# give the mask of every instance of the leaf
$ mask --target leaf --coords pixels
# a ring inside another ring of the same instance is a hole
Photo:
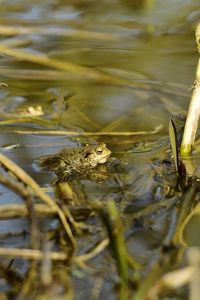
[[[178,176],[178,180],[177,185],[178,186],[183,190],[184,190],[186,182],[186,171],[185,166],[183,162],[179,160],[178,144],[176,127],[175,126],[173,119],[170,119],[169,126],[169,134],[172,151],[173,157],[174,157],[175,169],[177,173]]]
[[[179,158],[178,151],[177,134],[175,126],[173,119],[170,119],[169,124],[169,135],[172,151],[172,152],[174,159],[175,167],[177,174],[178,172]]]

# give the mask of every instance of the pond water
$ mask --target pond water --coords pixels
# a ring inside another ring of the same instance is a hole
[[[108,180],[100,184],[89,180],[82,180],[81,185],[88,200],[97,199],[104,202],[114,199],[120,211],[127,219],[127,245],[130,252],[139,262],[148,265],[148,260],[155,257],[167,225],[160,226],[160,223],[168,223],[168,216],[160,215],[151,229],[132,228],[131,214],[156,201],[164,200],[166,193],[162,179],[163,173],[155,159],[163,159],[163,153],[169,149],[168,126],[170,116],[185,112],[188,107],[198,57],[194,34],[196,25],[200,18],[200,0],[173,0],[168,1],[156,0],[131,1],[127,0],[109,0],[95,1],[85,0],[7,1],[2,0],[0,8],[0,81],[6,83],[9,87],[0,89],[0,124],[1,128],[0,143],[1,151],[22,168],[43,187],[51,187],[54,178],[51,173],[43,172],[37,168],[35,162],[40,156],[55,153],[66,147],[76,147],[103,141],[112,152],[110,165],[111,171],[117,175],[118,180]],[[76,299],[115,299],[114,293],[109,292],[116,280],[115,270],[111,262],[106,267],[106,256],[94,259],[91,265],[97,269],[94,279],[92,274],[86,276],[75,269],[73,279]],[[1,244],[11,247],[28,247],[28,237],[16,237],[14,233],[27,231],[27,220],[1,220],[0,234],[13,233],[12,238],[3,239]],[[2,204],[21,203],[19,197],[2,187],[0,197]],[[83,253],[98,241],[100,237],[98,232],[85,240],[80,237],[80,253]],[[41,115],[34,116],[23,114],[27,107],[41,108]],[[99,284],[103,286],[98,298],[93,289]],[[26,270],[26,264],[15,262],[22,273]]]

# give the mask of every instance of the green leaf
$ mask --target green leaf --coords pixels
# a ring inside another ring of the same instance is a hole
[[[170,140],[172,151],[172,152],[174,159],[176,172],[178,173],[179,158],[178,151],[177,134],[175,126],[173,119],[170,119],[169,124],[169,134]]]

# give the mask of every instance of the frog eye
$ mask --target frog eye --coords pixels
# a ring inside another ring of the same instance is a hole
[[[103,151],[102,148],[98,148],[96,151],[97,156],[98,155],[101,155]]]

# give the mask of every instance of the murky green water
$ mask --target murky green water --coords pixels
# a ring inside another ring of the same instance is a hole
[[[76,147],[84,143],[105,142],[112,151],[112,157],[118,159],[122,164],[125,172],[118,171],[120,186],[112,180],[99,184],[92,182],[82,182],[88,199],[98,199],[106,201],[111,197],[115,200],[121,212],[130,219],[130,214],[153,202],[162,200],[165,196],[162,183],[155,176],[161,173],[154,160],[162,157],[163,150],[169,147],[168,132],[168,123],[171,115],[185,111],[188,106],[198,55],[196,50],[194,34],[195,26],[200,18],[200,5],[198,0],[142,1],[115,0],[91,1],[87,0],[67,1],[1,1],[0,10],[0,80],[9,86],[0,90],[0,124],[1,128],[0,143],[1,151],[23,168],[42,186],[51,186],[53,177],[50,173],[39,172],[34,163],[38,157],[56,152],[65,147]],[[162,238],[164,229],[157,228],[160,221],[159,216],[153,233],[143,229],[133,230],[131,220],[127,241],[130,252],[140,261],[146,265],[150,257],[154,256]],[[74,283],[77,288],[76,299],[99,299],[91,297],[94,286],[92,275],[81,275]],[[104,288],[100,295],[100,299],[113,299],[113,294],[108,292],[114,281],[106,270],[100,270],[99,264],[106,258],[97,258],[92,265],[105,275]],[[1,232],[14,232],[26,230],[27,226],[26,221],[1,221]],[[44,115],[26,119],[21,111],[28,106],[41,106]],[[0,197],[2,203],[18,203],[19,198],[2,187]],[[7,241],[3,240],[2,244],[18,247],[27,245],[27,239],[13,237]],[[153,143],[151,149],[143,153],[134,149],[137,141]],[[99,235],[84,242],[80,239],[82,251],[86,251],[90,243],[95,244]],[[95,132],[90,136],[62,135],[63,130],[78,133]],[[109,135],[98,135],[99,132],[109,132]],[[113,137],[112,132],[123,133]],[[95,281],[98,285],[98,274]]]

